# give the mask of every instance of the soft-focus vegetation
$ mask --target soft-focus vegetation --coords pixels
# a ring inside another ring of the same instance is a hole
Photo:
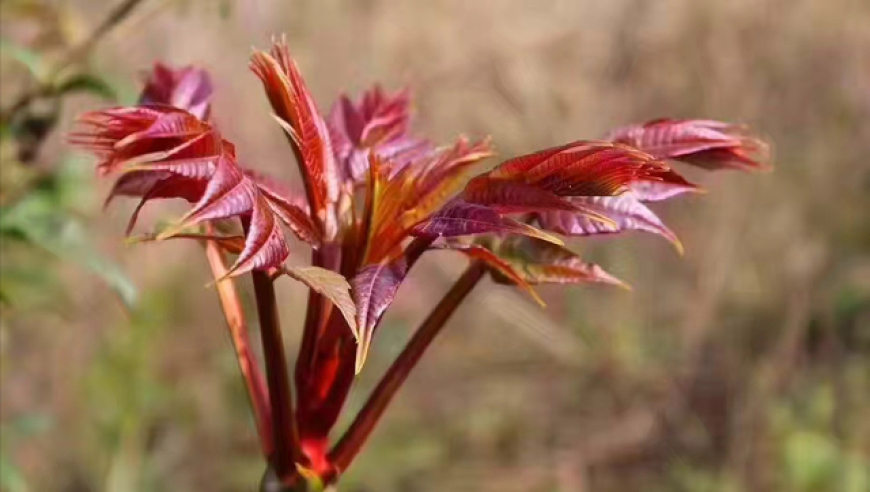
[[[296,178],[281,135],[245,66],[251,45],[266,45],[270,34],[284,31],[316,98],[359,89],[375,81],[415,88],[419,122],[428,134],[446,139],[462,128],[477,138],[491,133],[506,157],[656,116],[705,117],[750,123],[774,142],[776,172],[751,179],[729,174],[696,176],[712,193],[671,202],[664,214],[687,248],[684,259],[652,236],[579,242],[583,252],[635,286],[632,294],[606,289],[540,290],[550,307],[543,312],[517,293],[494,285],[476,294],[430,351],[341,486],[344,491],[739,491],[860,492],[870,488],[870,200],[870,169],[865,156],[870,135],[870,5],[860,0],[694,2],[690,0],[577,2],[265,1],[144,0],[86,52],[65,62],[105,14],[105,2],[9,0],[2,7],[2,108],[4,113],[37,87],[38,98],[3,125],[0,210],[2,316],[0,330],[0,488],[4,491],[88,491],[241,490],[260,479],[259,450],[242,386],[205,264],[195,246],[180,241],[127,249],[118,235],[128,216],[126,204],[108,210],[109,221],[96,221],[106,188],[62,141],[73,115],[106,99],[129,102],[137,91],[139,74],[157,59],[208,66],[218,87],[215,116],[253,166],[290,179]],[[349,406],[361,406],[366,391],[461,266],[427,257],[397,297],[398,307],[386,322]],[[289,344],[298,343],[304,289],[284,283],[279,287]]]

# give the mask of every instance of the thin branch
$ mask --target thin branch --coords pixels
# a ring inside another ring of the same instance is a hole
[[[482,262],[473,262],[419,327],[409,342],[387,371],[353,422],[330,453],[330,461],[334,465],[336,473],[346,470],[358,453],[396,393],[436,336],[456,309],[479,281],[483,278],[486,268]]]
[[[251,350],[247,324],[239,296],[234,283],[232,279],[226,279],[217,282],[217,289],[222,309],[228,325],[238,362],[253,409],[257,429],[262,449],[266,457],[270,456],[273,451],[272,425],[269,398],[263,376],[256,358]],[[210,240],[206,242],[206,255],[214,277],[216,281],[226,276],[228,270],[225,262],[224,255],[216,241]]]
[[[57,64],[50,70],[46,79],[51,81],[66,68],[86,57],[101,39],[115,27],[125,20],[129,15],[143,0],[125,0],[112,9],[104,20],[91,32],[89,36],[75,46],[66,51]],[[44,82],[20,95],[0,116],[0,122],[6,123],[12,120],[16,115],[33,101],[42,97],[50,96],[55,91],[50,83]]]

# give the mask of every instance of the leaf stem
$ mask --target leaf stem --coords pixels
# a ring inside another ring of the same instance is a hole
[[[269,398],[264,378],[256,358],[251,350],[247,324],[239,295],[232,279],[226,279],[217,282],[216,287],[223,312],[228,325],[238,362],[252,406],[256,425],[263,453],[267,456],[271,455],[274,443]],[[216,281],[225,277],[228,271],[223,253],[215,240],[207,240],[206,245],[206,255],[214,277]]]
[[[483,277],[487,267],[481,262],[475,261],[467,269],[419,327],[409,342],[387,371],[350,426],[330,453],[330,460],[337,473],[347,469],[373,430],[389,404],[425,351],[463,300]],[[327,477],[327,481],[336,477]]]

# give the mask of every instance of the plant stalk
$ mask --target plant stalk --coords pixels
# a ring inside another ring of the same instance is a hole
[[[285,353],[278,315],[273,279],[266,272],[254,270],[252,276],[260,326],[273,423],[273,437],[274,445],[273,460],[277,476],[285,482],[296,474],[296,464],[302,461],[300,446],[294,416],[294,412]]]
[[[271,455],[273,451],[273,441],[270,403],[265,381],[256,357],[251,350],[247,324],[239,295],[232,279],[225,279],[217,282],[216,287],[223,312],[228,325],[238,362],[252,406],[256,425],[262,449],[265,456]],[[206,255],[214,277],[216,281],[225,277],[228,270],[226,266],[224,255],[216,241],[210,240],[206,242]]]
[[[330,453],[330,460],[338,473],[348,468],[373,430],[389,404],[410,373],[446,322],[465,298],[483,277],[486,271],[486,265],[476,260],[467,269],[419,327],[409,342],[387,371],[353,422]],[[336,477],[325,477],[328,483]]]

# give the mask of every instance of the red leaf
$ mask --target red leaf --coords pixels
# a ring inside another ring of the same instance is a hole
[[[408,271],[408,264],[404,257],[400,257],[393,261],[369,265],[360,270],[351,281],[351,292],[356,308],[357,341],[356,372],[359,373],[366,359],[376,325],[394,299],[400,285]]]
[[[609,140],[630,145],[663,159],[674,159],[712,170],[718,169],[765,170],[770,168],[768,163],[769,151],[767,144],[757,138],[748,135],[747,127],[709,120],[692,120],[658,119],[642,124],[631,125],[613,130],[609,136]]]
[[[631,182],[647,179],[660,179],[655,176],[669,169],[663,162],[648,154],[628,146],[606,142],[588,141],[578,141],[558,147],[519,157],[506,161],[488,173],[489,178],[530,185],[558,196],[609,196],[619,194],[626,190]]]
[[[459,198],[451,200],[448,204],[427,220],[417,225],[413,230],[414,235],[432,237],[453,237],[486,233],[515,234],[526,235],[552,242],[561,243],[559,239],[548,234],[532,226],[508,217],[504,217],[490,207],[467,202]]]
[[[320,232],[311,218],[308,205],[303,197],[294,193],[288,188],[276,180],[263,174],[249,170],[245,170],[245,174],[253,180],[268,202],[274,212],[291,230],[301,240],[315,247],[319,246],[321,241]]]
[[[98,168],[101,174],[108,174],[124,168],[155,171],[162,170],[195,179],[208,179],[214,171],[215,161],[219,155],[226,152],[228,146],[211,126],[185,111],[167,106],[115,108],[87,113],[78,119],[83,129],[71,134],[70,142],[88,149],[100,157]]]
[[[586,208],[597,212],[611,219],[611,224],[592,220],[582,214],[558,211],[540,213],[538,217],[542,228],[570,236],[581,236],[617,233],[628,230],[641,230],[661,235],[671,242],[682,253],[682,245],[672,231],[666,227],[660,219],[630,192],[618,196],[610,197],[583,197],[571,198],[572,202],[581,204]]]
[[[493,179],[486,175],[482,175],[474,178],[468,182],[461,196],[465,201],[489,207],[500,213],[524,213],[549,210],[560,210],[576,212],[578,208],[569,201],[546,190],[521,182],[517,182],[504,179]]]
[[[118,194],[141,195],[142,199],[131,218],[129,228],[133,227],[139,211],[146,202],[155,198],[183,198],[196,203],[175,227],[160,234],[160,238],[168,237],[190,226],[204,222],[240,216],[249,225],[245,237],[245,245],[230,273],[239,274],[254,269],[267,270],[281,265],[289,253],[276,213],[303,239],[314,241],[316,230],[307,214],[266,184],[265,192],[236,164],[234,147],[223,139],[213,127],[185,111],[167,106],[144,108],[120,108],[91,113],[84,117],[85,130],[74,134],[74,140],[102,156],[99,166],[105,173],[122,167],[131,171],[118,181],[109,198]]]
[[[183,109],[203,120],[207,120],[209,116],[211,99],[213,94],[213,88],[210,77],[206,71],[187,66],[180,69],[173,69],[161,63],[156,63],[152,71],[147,77],[145,87],[140,97],[140,104],[162,104],[169,105]]]
[[[266,270],[282,265],[289,255],[289,250],[279,224],[263,195],[256,193],[249,231],[246,231],[245,249],[240,253],[234,264],[229,270],[228,275],[239,275],[252,270]]]
[[[164,172],[153,172],[135,171],[121,176],[113,188],[105,203],[108,204],[112,197],[122,192],[132,196],[141,196],[140,201],[132,213],[125,231],[126,236],[130,234],[135,226],[139,214],[146,203],[153,199],[182,198],[194,204],[205,190],[206,182]],[[141,189],[153,180],[149,178],[157,178],[148,189]]]
[[[287,132],[298,158],[310,206],[314,209],[326,238],[333,238],[337,232],[337,222],[335,206],[339,197],[341,177],[333,152],[327,128],[294,62],[290,57],[286,44],[282,42],[275,42],[270,53],[255,52],[251,59],[251,68],[262,81],[272,108]]]

